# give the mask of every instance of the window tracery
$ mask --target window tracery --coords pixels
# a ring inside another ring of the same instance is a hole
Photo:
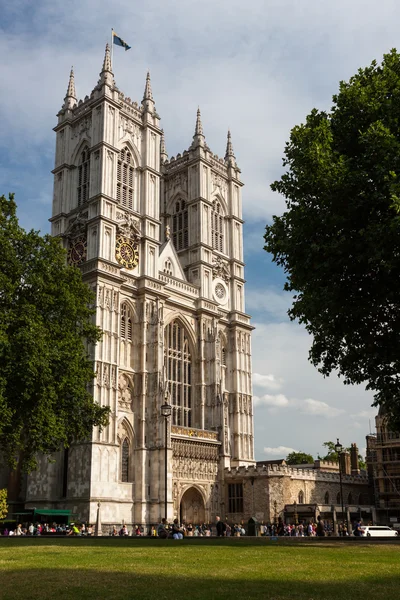
[[[126,437],[123,441],[121,448],[121,482],[129,482],[129,457],[130,451],[129,453],[130,447],[129,442]]]
[[[125,207],[132,210],[133,208],[133,201],[134,189],[133,185],[134,179],[134,164],[132,154],[126,146],[119,154],[117,165],[117,201]]]
[[[127,303],[123,303],[121,306],[120,332],[120,336],[122,340],[132,341],[132,313],[131,309]]]
[[[224,240],[223,221],[222,210],[220,202],[214,200],[211,215],[211,224],[212,246],[216,251],[223,252],[224,250]]]
[[[172,235],[174,246],[177,251],[184,249],[188,247],[188,211],[185,200],[180,200],[175,203],[174,213],[172,220]]]
[[[178,321],[174,321],[167,326],[165,333],[165,361],[167,373],[168,388],[170,395],[170,402],[172,406],[172,424],[187,427],[192,427],[192,372],[191,374],[192,361],[188,339],[185,331]]]
[[[78,189],[77,187],[78,206],[79,206],[87,201],[89,197],[90,166],[90,154],[89,147],[85,146],[80,156],[78,170]]]

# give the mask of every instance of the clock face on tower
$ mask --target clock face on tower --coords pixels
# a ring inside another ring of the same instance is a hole
[[[139,257],[138,246],[133,241],[128,238],[122,236],[117,238],[116,245],[116,250],[115,255],[117,260],[119,264],[128,269],[134,269],[137,265],[139,261]]]
[[[86,260],[87,247],[87,243],[86,238],[82,236],[71,241],[69,245],[68,254],[68,263],[72,265],[78,265]]]

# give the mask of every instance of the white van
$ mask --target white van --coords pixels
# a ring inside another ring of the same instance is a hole
[[[387,526],[380,526],[374,525],[372,526],[362,526],[361,528],[363,532],[363,536],[370,537],[395,537],[399,534],[397,531]]]

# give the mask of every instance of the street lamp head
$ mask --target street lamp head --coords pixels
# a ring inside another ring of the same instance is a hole
[[[166,403],[161,406],[161,414],[162,416],[167,418],[171,416],[172,412],[172,408],[170,404]]]
[[[343,448],[339,441],[339,439],[337,439],[337,442],[335,446],[335,450],[337,454],[340,454],[341,453]]]

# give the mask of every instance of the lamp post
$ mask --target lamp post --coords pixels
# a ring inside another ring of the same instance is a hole
[[[296,527],[298,524],[298,519],[297,506],[297,502],[295,499],[294,504],[294,520]]]
[[[166,402],[166,403],[161,406],[161,414],[165,420],[165,441],[164,439],[165,446],[164,451],[165,449],[165,460],[164,458],[165,466],[165,498],[164,496],[165,502],[165,519],[167,523],[167,518],[168,496],[167,492],[168,478],[168,443],[167,445],[168,439],[168,420],[171,415],[172,411],[171,405]]]
[[[342,473],[341,462],[341,457],[343,449],[342,445],[340,443],[338,438],[335,446],[335,450],[338,455],[339,461],[339,468],[340,490],[341,501],[342,513],[342,532],[343,534],[344,522],[344,509],[343,494]],[[348,529],[348,524],[347,527]]]

